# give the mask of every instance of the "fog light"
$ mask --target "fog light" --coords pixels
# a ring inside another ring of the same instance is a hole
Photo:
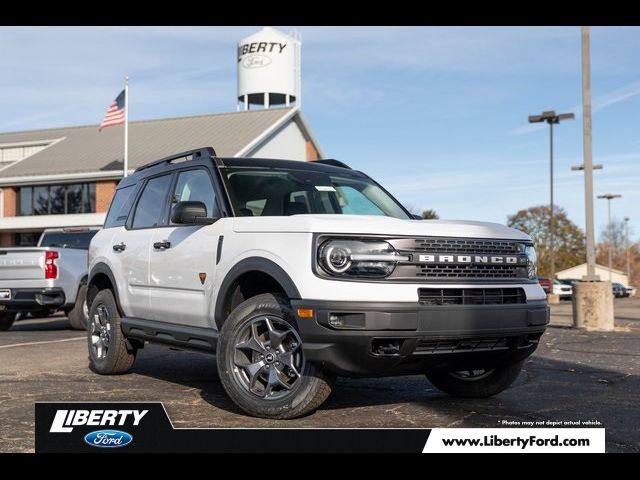
[[[329,317],[329,324],[333,327],[340,327],[344,325],[342,317],[335,314],[330,314]]]

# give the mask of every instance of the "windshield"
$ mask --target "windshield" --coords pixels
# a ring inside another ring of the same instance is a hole
[[[357,173],[333,174],[317,171],[289,169],[274,169],[255,167],[228,167],[220,169],[236,216],[283,216],[299,214],[340,214],[388,216],[403,219],[411,218],[400,204],[371,179]]]
[[[88,250],[89,245],[92,238],[98,231],[87,231],[85,232],[55,232],[45,233],[40,243],[40,247],[46,247],[69,248]]]

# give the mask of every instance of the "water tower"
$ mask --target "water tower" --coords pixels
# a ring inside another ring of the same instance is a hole
[[[290,106],[293,102],[300,106],[300,57],[301,43],[300,39],[285,34],[269,27],[265,27],[260,31],[241,40],[238,45],[238,99],[244,110],[249,110],[251,105],[258,105],[268,108],[279,105]]]

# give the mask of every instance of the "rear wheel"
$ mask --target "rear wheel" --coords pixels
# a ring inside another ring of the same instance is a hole
[[[508,388],[517,378],[521,370],[524,360],[516,363],[501,366],[491,369],[473,369],[458,371],[426,373],[426,375],[430,382],[440,390],[452,396],[471,398],[486,398],[497,394]]]
[[[219,375],[226,392],[235,403],[246,412],[257,417],[280,419],[294,418],[312,412],[324,402],[331,392],[332,378],[315,366],[305,361],[301,338],[298,333],[295,318],[286,299],[272,294],[262,294],[245,301],[233,311],[223,326],[218,344],[217,361]]]
[[[89,322],[87,330],[90,368],[97,373],[106,375],[126,373],[133,365],[136,355],[136,348],[127,344],[121,328],[121,320],[113,294],[110,290],[101,290],[93,300],[89,313]]]
[[[73,329],[79,330],[83,330],[87,328],[89,312],[86,300],[87,292],[87,286],[83,284],[79,289],[77,294],[75,303],[73,308],[67,312],[68,319]]]
[[[14,322],[17,316],[16,313],[10,312],[1,312],[0,315],[0,331],[6,331],[10,329]]]

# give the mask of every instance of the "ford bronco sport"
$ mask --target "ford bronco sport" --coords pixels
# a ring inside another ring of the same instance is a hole
[[[524,360],[534,352],[549,320],[546,297],[536,278],[536,255],[529,235],[498,224],[463,221],[424,221],[416,219],[380,185],[366,175],[332,159],[310,162],[245,158],[219,158],[210,147],[151,162],[120,182],[101,231],[91,241],[89,253],[90,268],[87,297],[90,304],[88,338],[91,369],[100,374],[124,373],[132,367],[138,350],[147,342],[158,342],[177,348],[216,353],[220,379],[231,400],[251,415],[272,418],[292,418],[313,411],[327,399],[335,376],[379,376],[423,373],[440,390],[459,397],[487,397],[505,390],[517,377]]]

